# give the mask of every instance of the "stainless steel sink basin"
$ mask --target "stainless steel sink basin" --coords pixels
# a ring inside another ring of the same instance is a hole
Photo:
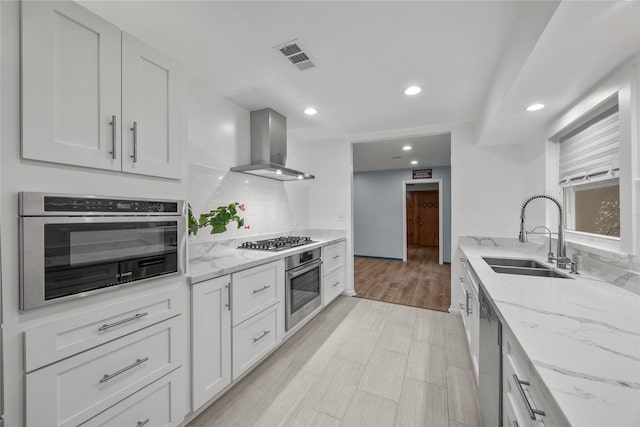
[[[548,269],[549,267],[535,260],[527,259],[501,258],[497,258],[483,257],[484,260],[491,266],[519,267],[541,269]]]
[[[540,277],[557,278],[570,279],[572,278],[553,269],[535,260],[529,259],[503,258],[499,258],[483,257],[483,258],[495,272],[503,274],[510,274],[532,276]]]

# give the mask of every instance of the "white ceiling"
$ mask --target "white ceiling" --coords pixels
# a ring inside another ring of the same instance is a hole
[[[362,140],[361,135],[474,121],[481,144],[512,144],[534,139],[554,116],[564,110],[607,72],[640,50],[640,1],[282,1],[84,1],[80,3],[141,39],[183,63],[187,76],[217,94],[249,110],[271,107],[287,116],[290,141],[317,141],[337,137]],[[317,67],[300,72],[272,47],[297,38],[309,52]],[[535,101],[544,102],[548,108],[533,115],[522,112],[526,104]],[[423,86],[423,92],[415,97],[404,96],[403,89],[412,83]],[[320,111],[315,117],[305,116],[302,111],[311,104]]]
[[[405,169],[410,168],[415,169],[444,166],[450,165],[451,149],[451,134],[443,134],[379,141],[358,143],[353,145],[353,172],[393,169]],[[402,149],[407,145],[413,147],[409,152]],[[419,164],[413,165],[409,162],[416,159]]]
[[[385,1],[260,1],[254,2],[182,1],[81,1],[85,6],[136,36],[182,62],[190,77],[209,86],[224,97],[249,110],[271,107],[287,116],[289,133],[298,139],[315,140],[387,130],[471,120],[477,116],[486,90],[521,4],[517,1],[425,1],[421,2]],[[309,50],[317,68],[300,71],[272,47],[296,38]],[[410,84],[422,85],[424,91],[416,97],[406,97],[402,91]],[[306,117],[302,111],[311,104],[320,111],[315,117]]]

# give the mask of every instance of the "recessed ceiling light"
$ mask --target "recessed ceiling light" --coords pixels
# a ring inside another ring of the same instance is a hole
[[[545,107],[544,104],[538,103],[537,104],[533,104],[526,107],[526,111],[532,112],[533,111],[537,111],[542,109]]]
[[[317,114],[318,111],[314,108],[313,107],[309,107],[305,109],[304,112],[307,115],[313,115]]]
[[[404,151],[408,151],[412,149],[413,148],[409,145],[407,145],[402,148]]]
[[[413,165],[418,164],[418,161],[416,160],[412,160],[411,163]]]
[[[421,92],[422,89],[420,87],[416,86],[411,86],[404,90],[404,92],[405,94],[411,96],[411,95],[415,95]]]

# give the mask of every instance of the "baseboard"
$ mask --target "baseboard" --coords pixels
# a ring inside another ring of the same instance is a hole
[[[402,261],[402,258],[386,257],[373,256],[361,255],[354,255],[354,257],[363,258],[378,259],[391,260],[398,261]]]
[[[346,296],[352,297],[356,295],[356,292],[354,291],[343,291],[341,294],[341,295]]]
[[[448,310],[450,314],[458,315],[462,315],[462,310],[458,308],[454,308],[453,306],[450,306]]]

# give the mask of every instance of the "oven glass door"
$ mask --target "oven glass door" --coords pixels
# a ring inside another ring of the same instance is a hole
[[[315,298],[320,297],[320,264],[319,262],[310,267],[306,266],[300,273],[292,272],[290,275],[289,284],[290,290],[289,301],[290,313],[294,314]]]
[[[117,284],[145,277],[177,271],[178,231],[178,220],[168,221],[140,220],[128,222],[95,222],[53,223],[44,224],[44,268],[45,300],[48,300]]]

